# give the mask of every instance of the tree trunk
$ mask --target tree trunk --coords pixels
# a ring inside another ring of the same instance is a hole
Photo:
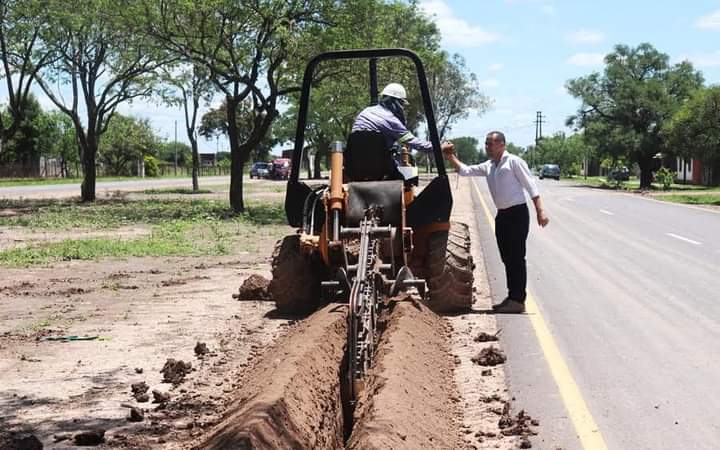
[[[83,158],[82,159],[82,165],[84,173],[84,177],[81,186],[81,193],[82,201],[87,202],[92,202],[96,200],[96,163],[97,143],[92,139],[88,139],[87,147],[82,149]]]
[[[652,176],[653,160],[651,156],[649,157],[642,157],[639,161],[640,171],[641,169],[640,178],[640,190],[650,190],[652,186],[652,182],[653,174]]]
[[[245,160],[248,153],[247,148],[243,148],[239,143],[236,116],[238,101],[229,96],[226,98],[226,114],[228,122],[228,136],[230,144],[231,156],[230,190],[229,194],[230,200],[230,206],[235,213],[240,213],[244,211],[244,206],[242,190],[243,172]]]
[[[321,177],[321,155],[317,154],[316,155],[314,161],[314,166],[313,168],[314,174],[312,178],[315,179],[320,179]]]
[[[197,140],[190,136],[191,145],[192,151],[192,180],[193,192],[197,192],[199,189],[198,177],[199,165],[199,156]]]
[[[235,151],[231,151],[231,171],[230,194],[230,205],[234,212],[239,213],[244,212],[243,187],[243,175],[245,162],[241,157],[243,152],[239,150]],[[242,146],[238,146],[239,149],[242,149]]]

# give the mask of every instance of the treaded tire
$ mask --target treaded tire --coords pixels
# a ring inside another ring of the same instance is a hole
[[[320,284],[322,267],[320,263],[312,257],[300,252],[299,235],[291,235],[283,238],[276,243],[272,258],[272,279],[269,285],[269,290],[278,311],[285,314],[302,314],[312,312],[320,306]]]
[[[428,239],[428,252],[425,263],[425,273],[429,290],[429,306],[436,312],[447,313],[469,311],[473,302],[473,288],[474,276],[473,271],[475,267],[471,253],[469,228],[466,224],[457,222],[450,222],[450,230],[433,232]]]

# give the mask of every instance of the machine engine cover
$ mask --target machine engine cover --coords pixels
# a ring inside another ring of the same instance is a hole
[[[383,212],[378,225],[389,225],[402,228],[404,219],[403,180],[397,180],[385,181],[352,182],[347,184],[348,203],[345,218],[345,227],[357,227],[364,216],[366,210],[373,205],[382,208]]]

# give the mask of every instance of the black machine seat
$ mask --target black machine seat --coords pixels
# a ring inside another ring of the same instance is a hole
[[[397,168],[385,138],[381,133],[373,131],[354,131],[349,135],[346,149],[344,153],[344,173],[346,181],[375,181],[403,179]]]
[[[365,211],[369,208],[374,207],[381,211],[379,215],[379,225],[389,225],[402,228],[404,220],[403,182],[396,180],[365,182],[352,182],[347,184],[348,202],[345,217],[345,226],[352,227],[357,227],[365,215]]]

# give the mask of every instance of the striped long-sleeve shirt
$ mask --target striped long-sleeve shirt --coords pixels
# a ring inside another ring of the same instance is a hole
[[[432,146],[431,142],[420,139],[414,136],[400,120],[389,110],[378,104],[364,109],[357,117],[352,127],[352,131],[374,131],[382,133],[386,137],[388,149],[396,142],[407,145],[411,148],[426,153],[432,152]]]

